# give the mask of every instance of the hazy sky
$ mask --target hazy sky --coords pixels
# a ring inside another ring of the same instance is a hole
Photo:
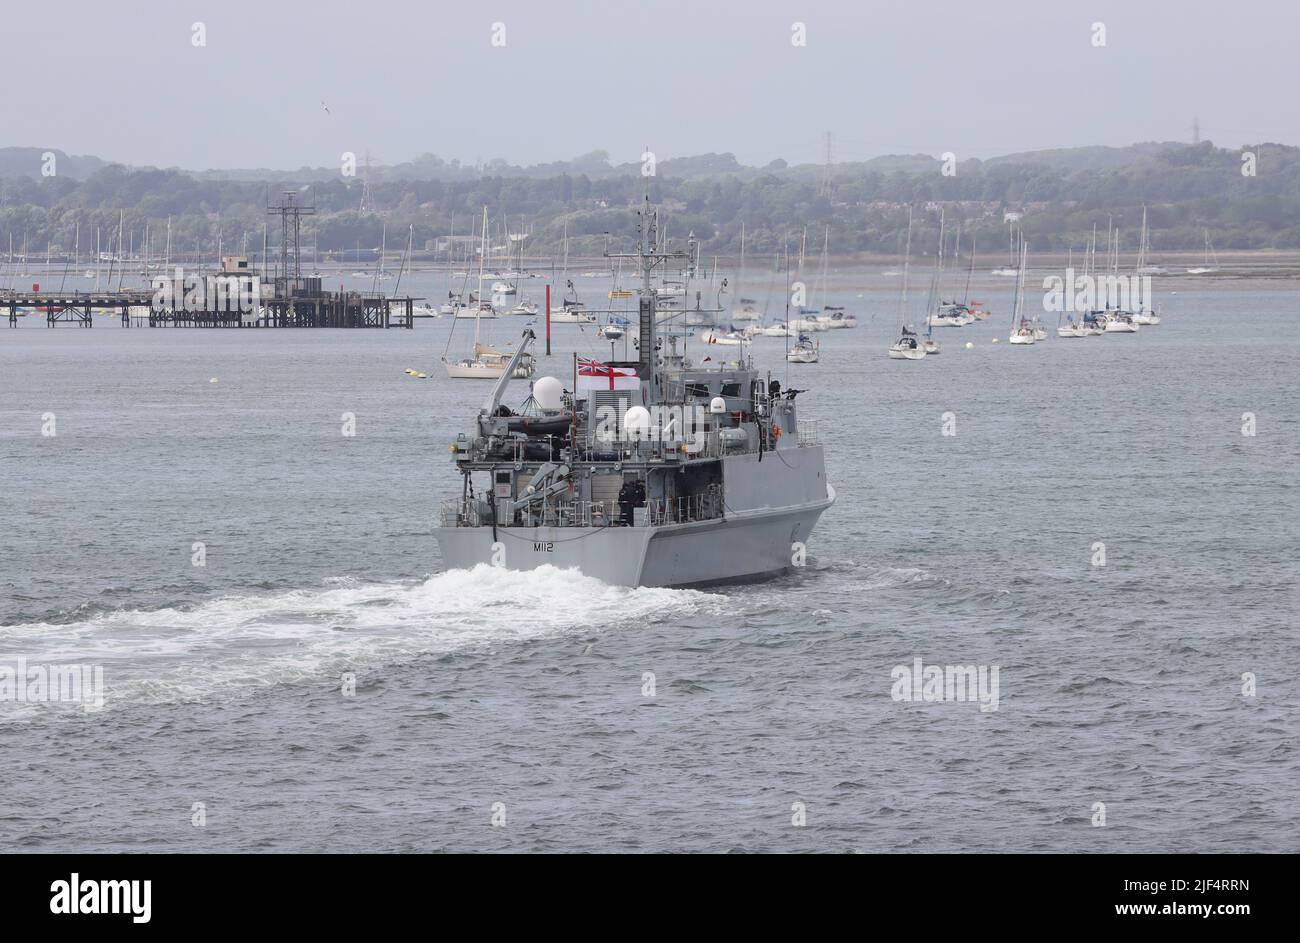
[[[563,159],[601,147],[616,161],[636,160],[647,143],[660,158],[729,150],[745,163],[821,161],[827,130],[838,161],[907,151],[982,156],[1043,147],[1190,139],[1193,116],[1199,116],[1203,136],[1224,146],[1266,140],[1300,145],[1295,69],[1300,41],[1299,0],[1024,0],[901,2],[566,0],[419,2],[415,0],[130,0],[126,3],[9,0],[4,11],[7,89],[0,99],[0,144],[50,147],[137,164],[191,168],[337,166],[342,152],[370,150],[377,162],[396,163],[426,152],[467,162],[501,156],[517,164]],[[1096,49],[1090,40],[1093,22],[1105,23],[1107,46]],[[792,22],[806,23],[807,47],[792,46]],[[205,23],[207,47],[193,46],[191,25]],[[493,23],[505,23],[505,47],[491,46]]]

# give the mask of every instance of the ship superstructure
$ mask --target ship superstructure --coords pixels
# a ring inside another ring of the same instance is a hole
[[[672,586],[742,579],[781,571],[802,562],[808,538],[819,516],[834,500],[815,423],[797,419],[796,391],[759,372],[741,347],[734,362],[719,362],[716,346],[697,364],[678,351],[678,336],[659,336],[654,278],[659,268],[683,261],[685,255],[660,248],[657,217],[647,201],[640,215],[638,251],[610,258],[636,261],[641,273],[635,361],[602,363],[575,360],[570,390],[556,377],[537,378],[525,403],[517,411],[502,404],[516,363],[508,366],[481,407],[473,431],[460,434],[451,448],[462,477],[461,494],[442,503],[436,534],[448,569],[486,563],[522,570],[540,566],[575,567],[610,584]],[[525,357],[533,335],[526,330],[512,360]]]

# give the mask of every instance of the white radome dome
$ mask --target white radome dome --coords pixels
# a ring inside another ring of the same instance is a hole
[[[539,407],[544,410],[558,410],[562,408],[563,385],[556,377],[544,376],[535,381],[533,385],[533,395]]]
[[[721,397],[714,397],[710,403],[709,410],[711,414],[724,414],[728,411],[725,399]]]
[[[628,438],[646,438],[651,430],[651,417],[649,411],[643,406],[633,406],[626,411],[623,422],[624,431]]]

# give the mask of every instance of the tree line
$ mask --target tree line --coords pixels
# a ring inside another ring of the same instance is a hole
[[[1025,156],[950,165],[925,157],[833,165],[828,176],[819,167],[772,165],[732,172],[727,161],[712,160],[696,175],[673,176],[671,161],[649,178],[630,168],[608,175],[562,172],[547,176],[482,173],[469,179],[399,179],[389,172],[364,186],[359,176],[318,179],[300,188],[282,180],[248,180],[179,171],[105,166],[81,180],[33,175],[0,179],[0,255],[26,244],[29,259],[53,250],[71,253],[79,228],[81,256],[93,253],[96,228],[102,250],[109,251],[121,224],[139,247],[148,226],[151,255],[160,253],[169,218],[174,253],[258,250],[268,222],[272,246],[279,236],[266,208],[288,188],[317,211],[304,221],[304,240],[335,256],[371,258],[386,233],[389,251],[403,250],[410,232],[417,250],[446,245],[447,236],[470,237],[486,205],[493,222],[492,243],[502,244],[506,232],[530,232],[529,255],[559,255],[566,231],[571,255],[598,254],[608,241],[624,249],[635,236],[638,206],[647,191],[675,243],[693,233],[705,254],[738,254],[743,226],[746,250],[756,256],[795,252],[805,231],[809,252],[820,251],[824,232],[833,253],[900,252],[912,206],[914,252],[934,251],[941,205],[950,232],[961,226],[965,250],[974,238],[983,252],[1007,245],[1006,213],[1015,212],[1034,252],[1083,248],[1093,230],[1117,225],[1124,250],[1135,250],[1142,211],[1146,207],[1153,251],[1201,249],[1207,232],[1216,249],[1300,249],[1300,148],[1269,144],[1249,148],[1254,174],[1243,174],[1243,151],[1203,144],[1167,147],[1117,166],[1073,167]]]

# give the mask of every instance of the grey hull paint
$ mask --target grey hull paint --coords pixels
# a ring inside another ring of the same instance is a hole
[[[723,519],[652,527],[609,527],[588,529],[568,527],[497,527],[495,538],[503,549],[499,565],[522,571],[548,565],[564,568],[575,567],[585,574],[614,585],[672,586],[733,581],[786,570],[792,565],[793,543],[806,543],[821,513],[833,503],[836,492],[826,483],[821,448],[781,450],[779,458],[770,453],[765,462],[780,461],[781,472],[763,469],[755,456],[737,456],[726,461],[728,509]],[[455,569],[494,563],[492,527],[440,527],[435,530],[446,568]],[[809,498],[797,504],[773,506],[767,502],[782,494]],[[750,507],[732,507],[732,500]]]
[[[806,542],[820,514],[830,503],[829,499],[819,506],[741,513],[722,520],[652,527],[608,527],[589,530],[563,527],[497,528],[496,539],[502,544],[502,566],[523,570],[549,565],[561,568],[577,567],[583,573],[614,585],[674,586],[735,580],[785,570],[792,565],[793,543]],[[446,569],[459,569],[494,561],[492,528],[435,528]]]

